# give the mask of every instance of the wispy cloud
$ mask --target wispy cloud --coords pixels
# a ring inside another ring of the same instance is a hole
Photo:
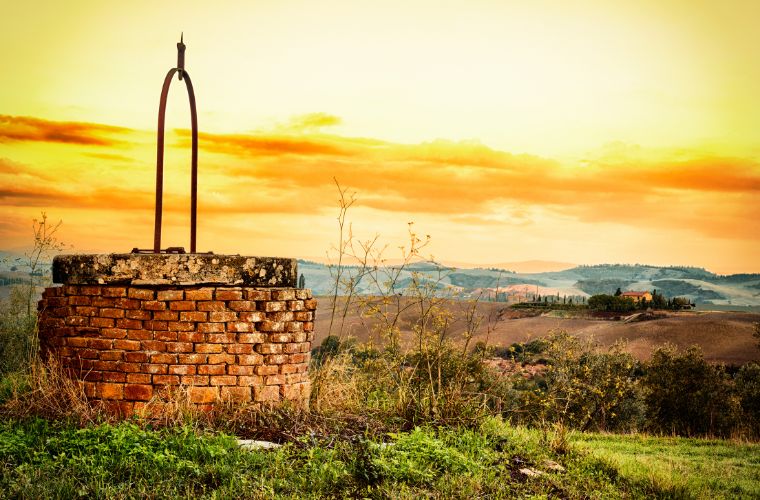
[[[70,122],[54,121],[31,117],[19,116],[0,115],[0,142],[21,141],[47,142],[93,146],[114,146],[123,141],[114,138],[113,136],[128,133],[132,129],[107,125],[82,122]]]

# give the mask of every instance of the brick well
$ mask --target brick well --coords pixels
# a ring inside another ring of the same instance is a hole
[[[123,254],[102,266],[79,256],[64,256],[54,264],[54,279],[64,281],[63,286],[47,288],[39,304],[39,332],[43,353],[56,356],[72,376],[82,381],[87,398],[125,416],[139,410],[149,401],[166,401],[174,389],[182,388],[193,403],[209,410],[218,400],[274,404],[287,401],[306,406],[310,393],[308,370],[316,304],[310,290],[284,286],[295,282],[295,262],[288,259],[278,275],[276,265],[250,266],[231,273],[224,256],[216,256],[200,273],[191,256],[164,265],[173,255],[133,256]],[[231,284],[202,283],[209,281],[221,281],[217,268]],[[171,283],[175,274],[183,279],[180,283]],[[164,267],[151,274],[157,262]],[[75,267],[68,258],[78,259]]]

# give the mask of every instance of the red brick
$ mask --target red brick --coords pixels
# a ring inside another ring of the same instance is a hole
[[[125,313],[123,309],[111,308],[101,308],[98,315],[101,317],[114,318],[120,318],[124,317]]]
[[[117,299],[116,298],[94,297],[91,300],[91,305],[96,307],[103,308],[115,307]]]
[[[208,386],[209,380],[209,376],[191,375],[181,376],[181,382],[183,385],[200,386]]]
[[[189,342],[194,343],[205,342],[207,336],[203,333],[193,332],[178,332],[177,340],[181,342]]]
[[[127,330],[127,338],[133,340],[151,340],[153,337],[153,332],[146,330],[139,329],[141,330]]]
[[[127,330],[120,328],[105,328],[101,330],[101,335],[106,338],[121,339],[126,338],[127,334]]]
[[[262,332],[285,332],[285,323],[281,322],[263,321],[258,324],[257,329]]]
[[[63,288],[63,292],[61,292],[65,295],[77,295],[79,292],[79,287],[76,285],[65,285],[61,288]]]
[[[313,313],[309,311],[300,311],[302,312],[298,312],[294,313],[294,319],[297,321],[311,321],[313,318]]]
[[[261,354],[278,354],[282,352],[282,344],[272,344],[266,343],[262,344],[256,345],[256,351]]]
[[[67,299],[65,298],[59,298],[56,300],[50,299],[46,302],[48,307],[59,307],[68,305],[75,306],[90,306],[92,302],[92,298],[88,296],[72,296]]]
[[[312,298],[312,294],[310,289],[297,289],[296,292],[296,299],[300,300],[304,300]]]
[[[102,372],[98,371],[88,371],[84,373],[80,373],[80,377],[84,380],[90,382],[97,382],[102,380]]]
[[[196,374],[196,365],[173,365],[169,367],[168,372],[169,374],[184,375],[192,375]]]
[[[225,311],[226,309],[225,303],[220,301],[201,301],[197,303],[197,311],[218,312]]]
[[[294,333],[301,332],[303,331],[303,323],[301,322],[295,321],[291,321],[286,323],[286,331]]]
[[[134,351],[135,350],[139,350],[142,344],[138,341],[132,340],[117,339],[119,340],[115,340],[113,346],[115,349],[128,350]]]
[[[272,375],[277,374],[279,370],[277,366],[257,365],[255,369],[256,374],[261,376]]]
[[[275,312],[282,311],[286,310],[286,303],[282,301],[271,301],[263,303],[264,307],[263,310],[267,312]]]
[[[245,402],[250,401],[252,396],[252,392],[250,387],[235,387],[225,386],[221,388],[221,398],[225,400],[236,402]]]
[[[215,376],[210,376],[210,385],[215,386],[223,385],[226,386],[232,386],[237,385],[237,380],[235,376],[227,375],[219,375]]]
[[[211,333],[207,334],[207,343],[232,343],[236,341],[236,337],[235,333],[227,332],[229,333]]]
[[[112,349],[113,345],[113,340],[109,339],[95,338],[88,338],[87,341],[87,347],[100,350],[108,350]]]
[[[214,322],[229,322],[238,320],[238,315],[234,312],[224,311],[222,312],[210,312],[208,321],[213,323]]]
[[[294,354],[290,356],[289,361],[292,363],[302,363],[307,362],[309,358],[309,354],[307,352],[306,354],[302,353],[303,354]]]
[[[143,350],[149,351],[164,352],[166,351],[166,342],[160,341],[150,340],[146,340],[141,342],[141,346]]]
[[[189,390],[189,395],[191,403],[212,403],[218,398],[219,394],[219,389],[216,387],[190,387]]]
[[[309,299],[304,301],[304,306],[309,310],[316,310],[317,306],[317,300],[315,299]]]
[[[128,373],[126,378],[126,382],[128,383],[140,384],[151,383],[152,376],[150,374],[138,373]]]
[[[268,334],[268,341],[274,343],[286,343],[292,341],[292,336],[288,334],[278,333],[273,334]]]
[[[238,334],[238,342],[243,343],[248,343],[253,344],[262,343],[267,341],[267,335],[263,333],[253,333],[249,334]]]
[[[193,352],[193,344],[188,342],[171,342],[167,344],[167,351],[175,353],[186,353]]]
[[[162,341],[176,341],[178,337],[178,332],[174,331],[154,331],[153,334],[155,340]]]
[[[197,371],[199,375],[222,375],[226,373],[225,366],[227,365],[220,364],[215,365],[203,365],[199,366]]]
[[[271,292],[268,290],[248,290],[246,295],[248,300],[263,301],[267,301],[271,300]]]
[[[117,382],[124,383],[126,380],[126,373],[122,372],[115,372],[105,371],[107,372],[102,372],[102,376],[101,380],[104,382],[112,382],[119,383]]]
[[[196,310],[196,301],[173,301],[169,302],[169,306],[170,310],[175,311],[192,311]]]
[[[284,375],[285,379],[285,384],[295,384],[304,381],[305,377],[305,374],[301,373],[297,373],[299,374],[292,374]]]
[[[280,322],[280,321],[284,322],[293,321],[294,319],[294,313],[290,311],[281,311],[279,312],[267,313],[267,320]]]
[[[298,343],[302,343],[307,341],[307,334],[303,332],[298,332],[293,334],[293,341]]]
[[[187,300],[204,301],[209,301],[213,299],[213,288],[200,288],[202,289],[190,290],[185,290],[185,296]]]
[[[285,382],[285,377],[282,375],[269,375],[265,377],[265,385],[283,385]]]
[[[253,312],[240,312],[239,317],[240,321],[244,321],[246,322],[253,323],[262,321],[266,319],[266,313],[259,311]]]
[[[287,301],[287,307],[289,311],[299,312],[305,310],[304,302],[301,300],[294,300],[290,301]]]
[[[148,401],[152,398],[153,394],[153,389],[152,385],[127,384],[124,388],[124,398],[128,400],[139,401]]]
[[[280,373],[283,374],[287,374],[298,373],[298,365],[287,364],[285,365],[281,365],[280,369]]]
[[[165,364],[154,364],[146,363],[141,366],[141,371],[145,373],[156,374],[166,374],[168,371],[168,366]]]
[[[88,317],[74,316],[69,316],[65,318],[66,324],[70,326],[87,326],[89,322]]]
[[[165,301],[180,301],[184,299],[184,290],[159,290],[156,295],[156,300]]]
[[[292,401],[295,400],[305,400],[309,398],[310,392],[310,384],[302,383],[292,385],[283,387],[281,391],[284,399]]]
[[[215,297],[217,301],[233,301],[242,300],[243,296],[243,291],[239,289],[235,289],[217,288],[215,293]]]
[[[122,384],[110,383],[96,383],[96,394],[98,398],[103,399],[123,399],[123,391],[124,387]]]
[[[117,328],[130,329],[141,329],[143,322],[138,320],[121,318],[116,321]]]
[[[226,346],[225,351],[230,354],[251,354],[253,351],[253,344],[233,344]]]
[[[224,363],[229,364],[235,364],[235,356],[226,354],[210,354],[208,357],[208,364],[220,364]]]
[[[147,300],[142,303],[142,308],[145,310],[157,311],[161,311],[166,310],[166,303],[164,302],[151,300]]]
[[[184,364],[202,364],[207,362],[207,354],[179,354],[178,359],[179,363]]]
[[[180,385],[180,377],[176,375],[153,375],[153,383],[159,385]]]
[[[120,299],[116,299],[115,306],[119,308],[131,310],[138,310],[141,306],[141,301],[134,299],[118,298]]]
[[[238,355],[237,360],[239,365],[258,365],[263,364],[264,357],[258,354],[251,354],[249,355]]]
[[[314,326],[313,322],[304,322],[303,325],[303,331],[308,332],[309,332],[313,331],[314,327]]]
[[[78,306],[74,308],[76,315],[81,316],[87,316],[89,317],[98,315],[98,308],[89,306]]]
[[[256,311],[256,303],[252,301],[234,300],[227,303],[228,308],[234,311]]]
[[[225,323],[199,323],[197,327],[198,332],[207,333],[216,333],[225,331]]]
[[[241,322],[231,322],[227,324],[227,330],[230,332],[254,332],[253,323]]]
[[[264,361],[266,364],[273,365],[277,365],[284,364],[289,362],[289,356],[282,354],[271,354],[265,356]]]
[[[227,373],[230,375],[240,375],[249,376],[254,374],[254,367],[252,366],[227,365]],[[224,367],[224,365],[213,365],[216,366]]]
[[[141,364],[138,362],[118,362],[117,369],[123,372],[130,373],[135,373],[140,372],[141,368]]]
[[[177,322],[169,321],[168,326],[169,330],[176,332],[181,331],[195,331],[195,324],[191,322],[187,322],[175,321]]]
[[[94,398],[96,395],[96,384],[92,382],[88,382],[84,381],[82,383],[82,387],[86,397],[89,398]]]
[[[258,402],[280,401],[280,392],[278,386],[263,386],[261,387],[253,387],[254,395],[254,400]]]
[[[195,344],[195,353],[222,353],[223,349],[221,344]]]
[[[150,363],[171,364],[177,364],[177,354],[158,353],[156,354],[151,354],[150,359]]]
[[[130,319],[143,320],[151,320],[151,312],[146,310],[125,310],[125,317]]]
[[[263,377],[257,376],[238,376],[238,386],[259,386],[263,385]]]
[[[149,289],[135,288],[129,288],[126,295],[130,298],[149,301],[155,299],[155,292]]]
[[[179,320],[185,322],[203,322],[207,321],[208,313],[199,311],[182,311],[179,316]]]
[[[109,350],[103,351],[99,354],[99,359],[105,361],[119,361],[123,359],[124,355],[124,351],[111,350],[111,346],[105,348]]]
[[[79,294],[82,295],[100,295],[101,287],[99,286],[90,286],[84,285],[86,286],[80,286],[79,290]]]
[[[161,311],[155,311],[153,314],[153,320],[170,321],[174,321],[178,320],[179,313],[176,311],[172,311],[165,310]]]
[[[271,292],[272,300],[277,301],[282,301],[295,300],[296,296],[295,294],[295,290],[291,289],[280,289],[278,290],[272,290]]]
[[[126,287],[112,286],[104,286],[101,290],[101,295],[107,297],[127,297],[127,291]]]
[[[168,330],[168,321],[151,320],[144,322],[144,329],[152,331],[164,331]]]
[[[127,362],[140,363],[149,362],[149,354],[142,352],[126,352],[124,357]]]

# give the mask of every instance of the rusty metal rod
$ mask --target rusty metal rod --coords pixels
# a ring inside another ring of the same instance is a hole
[[[197,176],[198,140],[196,101],[192,84],[188,72],[183,68],[172,68],[167,74],[164,81],[161,94],[158,118],[157,151],[156,190],[154,244],[154,253],[161,253],[161,247],[163,180],[164,143],[165,129],[165,113],[169,88],[174,75],[179,71],[185,82],[188,93],[191,115],[192,150],[191,171],[191,232],[190,253],[196,253],[197,194]]]

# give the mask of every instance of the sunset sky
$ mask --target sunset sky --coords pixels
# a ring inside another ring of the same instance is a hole
[[[337,239],[335,179],[357,197],[348,215],[357,238],[364,240],[379,234],[390,258],[397,257],[409,223],[432,240],[425,252],[444,262],[487,265],[536,259],[577,263],[636,263],[701,266],[718,273],[760,272],[760,29],[760,2],[749,0],[529,1],[381,1],[71,2],[4,2],[0,23],[0,250],[20,250],[31,242],[31,219],[43,212],[63,223],[60,236],[76,252],[121,252],[153,246],[156,118],[162,79],[176,63],[176,43],[184,30],[186,65],[196,90],[200,127],[198,239],[199,251],[323,259]],[[189,113],[184,83],[174,80],[168,109],[163,246],[189,246]]]

